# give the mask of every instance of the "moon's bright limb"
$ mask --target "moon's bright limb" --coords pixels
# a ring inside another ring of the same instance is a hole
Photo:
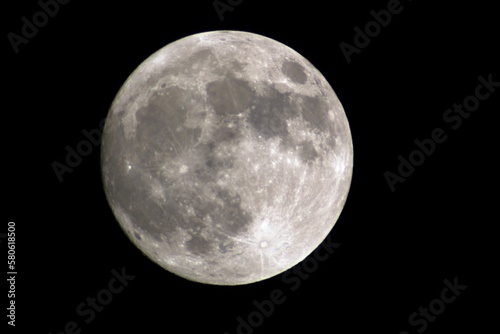
[[[232,31],[216,31],[189,36],[166,46],[149,57],[132,73],[118,93],[107,116],[101,152],[104,189],[111,207],[122,228],[137,247],[151,259],[169,271],[187,279],[208,284],[235,285],[256,282],[281,273],[301,261],[319,245],[333,227],[345,203],[352,176],[353,152],[350,130],[343,108],[332,88],[318,70],[297,52],[274,40],[251,33]]]

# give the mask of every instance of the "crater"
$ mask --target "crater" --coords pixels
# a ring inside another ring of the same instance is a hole
[[[292,81],[299,84],[305,84],[307,80],[307,75],[306,75],[304,67],[296,62],[290,61],[285,61],[282,65],[281,69],[283,74],[284,74]]]

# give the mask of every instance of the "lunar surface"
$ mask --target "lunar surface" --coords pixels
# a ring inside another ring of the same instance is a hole
[[[337,220],[346,200],[352,177],[353,151],[349,124],[340,101],[326,80],[312,64],[294,50],[274,40],[251,33],[232,31],[215,31],[189,36],[169,44],[146,59],[128,78],[113,101],[105,123],[101,152],[102,175],[106,196],[118,222],[133,243],[152,260],[174,274],[196,282],[220,285],[235,285],[252,283],[274,276],[290,268],[305,258],[325,239]]]

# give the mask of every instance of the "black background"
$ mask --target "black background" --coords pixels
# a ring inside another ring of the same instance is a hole
[[[500,81],[498,44],[499,20],[492,2],[462,2],[402,1],[403,9],[348,65],[339,46],[342,41],[353,44],[354,26],[362,27],[371,20],[370,11],[386,9],[388,1],[301,2],[245,0],[220,20],[211,1],[180,1],[94,2],[74,0],[64,6],[16,55],[6,37],[9,32],[20,33],[23,15],[30,18],[39,8],[35,0],[3,3],[4,95],[8,102],[3,112],[3,197],[1,232],[6,232],[8,220],[17,222],[17,327],[7,329],[14,332],[60,333],[71,319],[78,323],[83,333],[137,332],[236,333],[238,315],[244,318],[255,309],[251,301],[268,299],[272,289],[282,289],[287,299],[254,333],[323,332],[338,333],[415,332],[407,317],[439,296],[446,278],[469,287],[426,328],[425,333],[484,332],[496,328],[497,311],[489,304],[498,304],[493,270],[497,264],[494,229],[499,220],[494,208],[498,197],[497,183],[498,123],[493,120],[498,112],[500,88],[454,131],[443,120],[444,111],[474,93],[480,75]],[[292,47],[315,65],[331,84],[342,103],[350,123],[354,146],[354,173],[347,203],[329,237],[342,246],[293,292],[279,275],[259,283],[232,287],[212,286],[191,282],[167,272],[142,255],[123,234],[106,201],[100,177],[99,146],[59,183],[51,165],[55,160],[64,163],[67,145],[74,148],[84,137],[81,130],[96,129],[128,75],[151,54],[171,42],[191,34],[218,29],[248,31],[264,35]],[[397,172],[399,154],[406,157],[416,148],[413,140],[429,138],[433,128],[442,127],[449,137],[392,193],[384,178],[384,171]],[[123,268],[136,278],[88,325],[75,311],[77,306],[107,286],[113,269]],[[2,304],[7,306],[6,285]],[[4,239],[1,252],[7,257]]]

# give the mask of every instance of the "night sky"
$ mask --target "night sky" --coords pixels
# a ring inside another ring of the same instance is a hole
[[[495,269],[498,247],[494,232],[497,223],[498,122],[494,121],[500,106],[499,21],[492,2],[452,2],[446,4],[429,1],[363,1],[308,2],[236,0],[188,2],[157,2],[24,0],[4,3],[2,13],[4,68],[4,96],[8,102],[3,111],[3,202],[0,226],[0,247],[4,263],[2,301],[6,333],[207,333],[424,333],[489,332],[496,327]],[[115,95],[132,71],[153,52],[182,37],[210,30],[240,30],[264,35],[291,47],[310,61],[325,77],[341,100],[350,125],[354,148],[353,178],[346,205],[322,248],[288,272],[258,283],[228,287],[199,284],[173,275],[148,259],[131,243],[115,219],[105,197],[100,172],[100,129]],[[9,297],[8,268],[8,222],[15,222],[15,298]],[[7,324],[10,301],[15,300],[15,327]]]

